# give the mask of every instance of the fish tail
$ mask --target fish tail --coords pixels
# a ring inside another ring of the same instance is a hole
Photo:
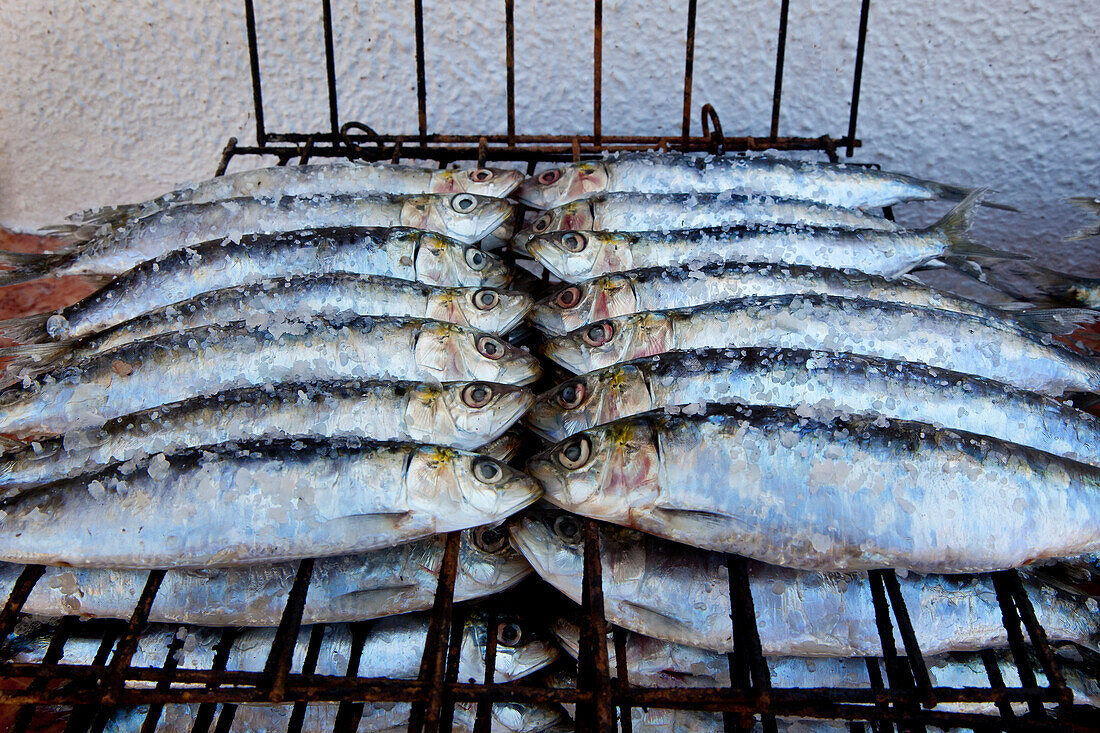
[[[76,341],[61,341],[59,342],[25,344],[0,348],[0,359],[8,360],[4,367],[8,375],[37,374],[49,369],[59,360],[71,351],[76,346]]]
[[[4,286],[31,281],[47,276],[71,259],[70,253],[65,249],[47,253],[28,253],[0,250],[0,266],[10,269],[0,270],[0,286]]]
[[[1100,198],[1094,197],[1072,197],[1067,201],[1095,214],[1100,215]],[[1100,235],[1100,222],[1086,227],[1079,231],[1067,237],[1067,240],[1072,241],[1085,239]]]
[[[92,240],[104,226],[97,223],[69,223],[45,226],[39,229],[39,233],[59,240],[69,245],[69,249]]]
[[[1022,324],[1033,330],[1058,335],[1069,335],[1080,329],[1100,322],[1100,311],[1078,308],[1055,308],[1051,309],[1031,309],[1013,312],[1012,316]]]
[[[953,258],[985,258],[1027,260],[1031,258],[1025,255],[990,248],[973,240],[970,235],[974,211],[988,192],[988,189],[975,189],[969,193],[952,209],[937,222],[923,231],[940,233],[948,240],[942,259],[946,262]]]
[[[970,188],[940,183],[932,181],[922,180],[921,182],[936,192],[938,198],[947,201],[963,201],[977,191],[984,191],[989,194],[989,189],[976,188]],[[1018,213],[1019,209],[1009,205],[983,200],[979,204],[990,208]]]
[[[0,321],[0,334],[21,344],[38,343],[49,339],[49,335],[46,329],[47,320],[52,316],[52,312],[37,314],[9,319]]]
[[[25,450],[28,446],[28,444],[20,440],[6,436],[0,435],[0,454],[5,454],[16,453]],[[0,472],[4,469],[0,467]]]

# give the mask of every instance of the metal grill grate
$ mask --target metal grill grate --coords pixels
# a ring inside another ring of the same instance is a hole
[[[1097,730],[1087,714],[1077,714],[1054,654],[1016,571],[993,575],[1011,650],[1023,686],[1007,688],[992,655],[985,656],[989,687],[956,689],[933,685],[893,570],[871,572],[873,598],[886,675],[876,659],[866,659],[871,686],[866,688],[773,689],[760,644],[745,558],[727,557],[735,648],[729,656],[730,688],[659,689],[632,687],[627,674],[625,634],[613,628],[618,674],[610,673],[597,523],[585,519],[581,653],[577,689],[550,689],[523,681],[493,685],[496,654],[495,635],[489,634],[484,682],[458,682],[459,647],[466,609],[453,604],[460,534],[449,534],[418,679],[406,681],[355,677],[366,634],[357,625],[346,677],[314,675],[324,626],[313,627],[302,672],[289,671],[314,561],[301,561],[263,672],[233,672],[224,670],[236,631],[225,629],[210,670],[178,669],[168,647],[163,668],[135,668],[130,664],[165,571],[152,571],[128,622],[99,621],[104,639],[95,662],[87,666],[57,663],[76,619],[67,616],[57,629],[43,663],[0,663],[3,702],[13,710],[11,730],[23,732],[52,705],[71,708],[66,731],[102,730],[113,706],[150,705],[142,731],[153,731],[165,703],[201,703],[194,731],[228,731],[238,703],[294,703],[289,732],[301,731],[306,703],[340,702],[335,731],[355,730],[367,702],[412,702],[409,732],[450,730],[455,702],[478,702],[475,731],[488,731],[492,702],[565,703],[577,705],[577,730],[615,731],[618,712],[623,731],[631,731],[629,710],[639,706],[724,712],[726,730],[777,729],[776,718],[827,718],[848,722],[851,731],[924,730],[927,726],[987,730]],[[517,134],[515,124],[514,0],[505,0],[507,132],[504,136],[428,134],[423,1],[414,0],[418,117],[416,134],[383,134],[360,122],[341,122],[337,100],[331,2],[321,0],[330,130],[310,133],[276,133],[266,131],[253,0],[244,0],[257,133],[254,147],[229,139],[216,171],[219,176],[237,156],[269,156],[282,165],[318,157],[376,160],[507,161],[526,163],[530,173],[537,163],[593,157],[607,151],[652,148],[723,152],[768,149],[821,151],[835,161],[841,148],[850,156],[861,143],[855,136],[870,0],[861,0],[850,112],[845,137],[782,137],[778,136],[790,0],[781,0],[769,134],[764,137],[724,138],[718,115],[709,104],[702,106],[702,136],[690,135],[697,1],[687,0],[682,134],[677,137],[603,135],[601,129],[602,1],[594,0],[593,51],[593,128],[590,135]],[[0,614],[0,639],[10,633],[29,594],[45,570],[40,566],[27,566]],[[994,702],[1000,717],[938,710],[937,703]],[[1029,647],[1037,658],[1050,686],[1040,688],[1028,660]],[[1030,713],[1016,717],[1010,704],[1026,703]],[[1057,705],[1057,721],[1044,705]],[[895,623],[904,648],[895,646]]]

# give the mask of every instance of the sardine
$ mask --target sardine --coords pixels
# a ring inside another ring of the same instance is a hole
[[[239,444],[166,457],[161,453],[135,467],[123,467],[60,482],[18,496],[5,504],[0,517],[0,561],[29,564],[63,564],[82,567],[161,568],[223,567],[366,552],[440,533],[496,522],[536,500],[541,492],[535,480],[489,457],[439,446],[387,443],[281,441],[272,443]]]
[[[738,226],[750,223],[800,225],[823,227],[837,227],[853,230],[897,231],[901,228],[890,220],[855,210],[825,205],[806,200],[724,192],[720,193],[682,194],[608,193],[550,209],[517,234],[513,242],[522,248],[533,237],[551,232],[579,230],[597,230],[617,232],[640,232],[682,230]]]
[[[536,358],[499,338],[454,325],[418,319],[357,317],[347,320],[253,326],[241,322],[165,334],[97,355],[85,355],[78,347],[56,363],[37,366],[47,373],[36,382],[29,380],[0,392],[0,433],[25,436],[55,435],[98,425],[119,417],[171,403],[236,388],[283,382],[361,380],[445,382],[474,380],[525,385],[537,379],[540,371]]]
[[[434,601],[446,539],[439,535],[396,546],[359,554],[319,558],[315,562],[303,610],[303,624],[355,621],[430,609]],[[148,620],[216,626],[278,626],[298,569],[297,561],[230,568],[210,568],[199,570],[170,570],[165,573]],[[77,615],[86,618],[129,618],[147,580],[148,570],[48,567],[24,605],[23,612],[43,616]],[[500,526],[488,526],[462,531],[454,601],[475,599],[507,590],[531,573],[530,565],[509,545],[506,531]],[[24,566],[0,563],[0,594],[9,595]]]
[[[535,208],[546,209],[606,192],[683,193],[714,193],[731,190],[789,198],[798,198],[847,208],[881,208],[908,201],[943,199],[957,202],[974,190],[860,166],[796,160],[770,156],[698,156],[675,153],[628,152],[611,155],[600,161],[579,162],[547,170],[522,182],[516,195],[524,203]],[[987,204],[995,208],[1012,208],[997,204]]]
[[[1100,465],[1100,419],[1054,399],[984,379],[909,363],[852,355],[796,350],[749,349],[674,352],[621,364],[576,377],[539,396],[524,418],[528,426],[553,443],[583,430],[624,417],[682,405],[681,413],[701,412],[705,402],[740,403],[797,407],[800,417],[861,414],[913,421],[997,438],[1094,465]]]
[[[563,281],[576,282],[594,277],[641,268],[744,262],[750,262],[852,269],[871,274],[894,278],[941,259],[952,264],[972,258],[1027,259],[1020,255],[991,249],[972,240],[968,234],[976,198],[968,198],[931,227],[912,231],[851,230],[818,226],[756,225],[677,231],[604,232],[591,230],[591,226],[575,226],[573,231],[559,231],[535,236],[526,242],[527,252]]]
[[[513,213],[512,204],[504,200],[460,193],[448,195],[399,196],[380,194],[345,196],[285,197],[277,199],[242,198],[204,204],[182,205],[161,211],[103,234],[93,233],[90,239],[73,241],[65,248],[23,263],[35,265],[10,276],[7,283],[48,275],[119,275],[143,262],[214,239],[237,241],[247,235],[279,233],[317,227],[410,227],[447,235],[462,243],[472,244],[504,222]],[[0,259],[0,264],[14,264],[27,259],[16,257],[14,262]]]
[[[685,645],[729,653],[733,647],[727,556],[685,546],[636,531],[599,524],[605,611],[608,621],[639,633]],[[869,579],[865,573],[818,573],[766,565],[749,560],[748,571],[762,649],[769,656],[882,657]],[[922,652],[928,655],[1006,646],[1009,641],[991,576],[899,574],[898,581]],[[541,502],[508,522],[514,546],[525,556],[543,579],[580,603],[583,572],[583,520]],[[1076,597],[1037,584],[1025,577],[1022,581],[1039,621],[1052,641],[1072,641],[1096,650],[1100,637],[1095,609]],[[895,648],[903,649],[903,643],[895,628]]]
[[[858,354],[914,362],[991,379],[1025,389],[1059,397],[1064,391],[1100,392],[1100,364],[1055,342],[1049,334],[1039,334],[1010,319],[993,319],[936,309],[858,299],[802,294],[734,299],[697,307],[624,316],[606,320],[550,340],[544,349],[547,356],[576,374],[630,360],[674,350],[747,347],[797,348]]]
[[[1100,313],[1081,309],[1021,310],[1007,311],[985,305],[977,301],[936,289],[910,278],[894,280],[854,271],[791,265],[728,263],[701,267],[653,268],[625,272],[567,286],[538,302],[531,312],[531,321],[551,335],[561,335],[598,320],[636,313],[698,306],[717,301],[743,297],[794,294],[815,294],[867,299],[945,310],[986,318],[1015,320],[1032,330],[1062,334],[1072,333],[1079,327],[1078,321],[1089,323],[1100,319]]]
[[[351,228],[301,231],[244,237],[238,243],[217,240],[169,253],[139,265],[77,303],[57,311],[0,321],[0,333],[22,343],[74,339],[98,332],[153,311],[221,289],[248,286],[265,280],[340,273],[388,277],[444,287],[504,287],[512,283],[511,269],[496,256],[436,234],[402,228],[389,229]],[[42,260],[8,262],[0,252],[0,262],[24,269],[49,265]],[[17,282],[22,270],[0,271],[0,283]],[[47,258],[51,255],[25,255],[30,258]]]
[[[920,572],[979,572],[1019,567],[1041,560],[1074,557],[1100,551],[1100,468],[998,440],[907,421],[863,416],[807,417],[799,409],[711,404],[703,415],[668,416],[660,412],[624,419],[582,432],[532,459],[527,469],[543,486],[550,501],[570,511],[619,524],[706,549],[741,554],[776,565],[825,571],[899,567]]]
[[[502,198],[509,195],[523,180],[522,172],[512,170],[488,168],[466,169],[437,169],[380,163],[356,161],[295,166],[274,166],[232,173],[182,187],[146,202],[88,210],[68,218],[77,225],[90,224],[118,226],[175,205],[208,203],[232,198],[328,195],[351,195],[373,192],[408,195],[430,193],[434,194],[465,193]],[[51,228],[66,230],[64,226]]]
[[[135,342],[163,334],[240,321],[254,327],[310,321],[317,318],[344,318],[357,315],[419,318],[456,324],[495,334],[506,333],[519,323],[531,307],[532,297],[522,293],[482,288],[443,288],[376,276],[335,274],[262,281],[248,286],[219,290],[145,314],[101,332],[71,341],[55,341],[0,348],[0,357],[14,357],[16,370],[30,361],[51,363],[71,348],[79,348],[86,358]]]
[[[232,390],[154,408],[112,420],[99,427],[74,432],[0,455],[0,501],[31,486],[72,477],[161,452],[169,454],[206,445],[271,438],[305,439],[356,438],[375,441],[420,442],[473,450],[498,439],[528,409],[534,398],[528,388],[482,382],[434,384],[403,382],[333,382],[311,381]],[[494,448],[493,457],[506,461],[511,451],[512,440]]]

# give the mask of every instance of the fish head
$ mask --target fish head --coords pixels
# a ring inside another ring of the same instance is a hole
[[[623,362],[667,352],[673,348],[672,325],[667,315],[657,312],[650,312],[618,317],[594,323],[548,341],[544,348],[545,355],[577,375]]]
[[[445,234],[465,244],[473,244],[505,222],[513,213],[514,207],[508,200],[463,192],[452,194],[431,194],[405,197],[400,214],[401,225]]]
[[[511,518],[506,523],[512,544],[534,568],[538,575],[557,587],[568,587],[570,580],[582,577],[583,566],[584,519],[564,511],[545,501],[539,501]]]
[[[597,161],[584,161],[546,170],[536,176],[530,177],[521,183],[516,193],[516,197],[525,204],[534,208],[547,209],[569,203],[607,190],[609,183],[609,172],[605,163]]]
[[[630,233],[575,230],[550,232],[532,237],[526,243],[528,253],[554,274],[569,283],[609,273],[621,272],[634,269],[632,247],[638,236]]]
[[[524,418],[530,429],[553,441],[559,441],[568,436],[598,425],[651,410],[654,406],[645,376],[636,365],[621,364],[572,378],[553,389],[538,396]]]
[[[489,635],[495,635],[497,645],[494,681],[499,683],[520,679],[546,667],[558,658],[560,652],[549,633],[524,615],[514,612],[510,609],[479,607],[468,614],[463,630],[463,638],[460,650],[460,682],[483,683],[485,678],[485,662]]]
[[[507,528],[501,523],[465,530],[461,536],[455,594],[456,600],[483,596],[502,591],[513,586],[532,572],[531,566],[516,549],[511,546]]]
[[[524,441],[516,431],[508,431],[497,438],[483,445],[476,449],[477,452],[490,456],[500,461],[505,462],[510,461],[518,452]]]
[[[529,476],[487,456],[434,445],[419,445],[411,452],[406,469],[406,495],[410,507],[421,509],[439,518],[440,532],[479,525],[502,519],[535,501],[542,494],[538,483]]]
[[[587,430],[570,437],[531,459],[527,471],[543,485],[547,500],[567,510],[578,510],[589,516],[595,516],[614,522],[629,521],[631,507],[646,505],[655,498],[658,488],[659,460],[655,436],[648,420],[628,418]]]
[[[593,207],[589,201],[577,201],[545,211],[528,226],[515,235],[515,242],[522,250],[533,237],[552,232],[571,230],[590,230],[595,229]]]
[[[534,399],[532,392],[523,387],[485,382],[449,383],[439,386],[424,384],[411,391],[405,410],[405,421],[415,439],[422,442],[455,445],[473,448],[497,437],[518,420]]]
[[[537,732],[558,733],[575,729],[573,722],[567,715],[563,707],[559,705],[539,705],[515,702],[500,702],[492,704],[490,730],[502,733],[532,733]],[[471,724],[474,703],[460,703],[471,707]]]
[[[498,256],[471,245],[465,245],[451,238],[431,232],[416,232],[411,235],[417,238],[415,249],[415,269],[417,280],[427,284],[451,287],[505,287],[511,282],[511,271]]]
[[[472,380],[511,384],[528,384],[540,377],[541,369],[536,358],[528,352],[492,335],[452,324],[426,320],[422,325],[413,350],[417,365],[439,382],[467,381]]]
[[[459,324],[490,333],[506,333],[521,322],[533,305],[533,298],[525,293],[487,288],[463,288],[434,292],[429,296],[426,317],[436,320]]]
[[[494,168],[465,168],[461,169],[446,169],[433,172],[430,184],[430,192],[440,194],[465,192],[481,196],[501,198],[508,196],[520,185],[524,178],[520,171]]]
[[[590,281],[569,285],[535,304],[532,313],[532,321],[549,333],[559,335],[567,333],[593,322],[637,312],[637,296],[630,280],[620,275],[609,275]]]

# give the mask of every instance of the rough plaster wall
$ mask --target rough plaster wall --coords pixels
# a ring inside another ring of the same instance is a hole
[[[1100,193],[1100,11],[1093,0],[1031,2],[873,0],[858,135],[867,143],[856,159],[956,183],[989,185],[1023,214],[984,213],[976,227],[984,242],[1055,255],[1054,263],[1100,274],[1100,242],[1066,246],[1059,239],[1086,219],[1060,201],[1069,194]],[[114,3],[4,0],[0,45],[0,223],[23,230],[55,221],[73,209],[152,196],[178,182],[207,177],[230,134],[249,140],[253,129],[242,3],[219,0]],[[604,133],[676,133],[680,127],[685,1],[604,1]],[[428,116],[431,131],[504,132],[503,2],[463,4],[426,0]],[[516,0],[518,131],[584,133],[591,126],[591,3],[586,0]],[[416,126],[412,0],[333,0],[342,119],[359,119],[382,131],[409,132]],[[692,126],[698,131],[698,107],[708,100],[718,108],[726,134],[767,134],[779,0],[731,4],[700,0]],[[794,0],[791,9],[781,133],[843,135],[846,127],[859,4],[856,0]],[[256,0],[269,131],[327,128],[319,2]],[[899,211],[903,222],[931,221],[943,208],[924,204]]]

